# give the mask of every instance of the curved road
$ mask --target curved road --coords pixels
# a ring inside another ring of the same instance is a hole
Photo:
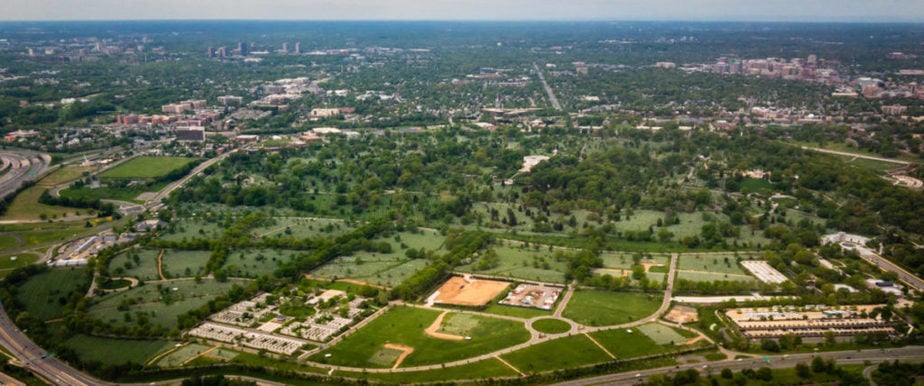
[[[9,169],[0,178],[0,199],[5,198],[11,194],[15,193],[24,183],[37,177],[44,173],[47,169],[51,159],[48,155],[31,153],[21,153],[6,151],[0,153],[0,159],[4,165],[9,164]]]

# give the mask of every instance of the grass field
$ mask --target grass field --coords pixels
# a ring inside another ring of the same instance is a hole
[[[548,310],[544,310],[533,308],[519,307],[497,304],[492,302],[487,305],[483,312],[499,315],[517,317],[526,319],[541,316],[551,316],[552,312]]]
[[[616,325],[640,319],[649,316],[657,310],[661,303],[661,295],[638,293],[617,292],[586,290],[580,290],[575,292],[572,298],[563,312],[563,316],[585,325],[596,326]]]
[[[592,337],[619,359],[630,358],[654,354],[669,351],[670,348],[658,344],[645,334],[633,328],[630,334],[627,329],[618,329],[596,332],[591,334]]]
[[[375,357],[387,342],[413,347],[415,351],[402,362],[402,367],[441,363],[472,357],[524,342],[530,337],[523,324],[505,320],[478,316],[474,316],[475,326],[469,323],[471,340],[452,341],[428,337],[424,331],[439,315],[438,311],[406,307],[395,307],[366,326],[333,347],[311,357],[311,360],[346,366],[367,367],[391,367],[387,364],[375,363],[383,361]],[[331,354],[331,358],[325,358],[325,354]]]
[[[673,328],[657,323],[650,323],[637,327],[638,330],[646,335],[659,345],[671,345],[683,342],[687,340],[685,337],[676,332]]]
[[[19,238],[13,235],[0,235],[0,250],[5,250],[18,247],[21,243]]]
[[[305,252],[300,251],[282,250],[248,250],[244,251],[236,251],[231,253],[224,267],[228,271],[231,276],[255,278],[273,273],[283,262],[290,261],[294,256]]]
[[[60,317],[69,294],[76,291],[84,294],[89,287],[90,281],[86,267],[69,267],[52,269],[32,277],[19,288],[16,294],[17,300],[23,304],[26,310],[33,316],[43,320],[48,320]]]
[[[179,367],[185,362],[191,359],[195,356],[213,348],[213,347],[199,344],[190,344],[175,350],[164,356],[156,362],[156,366],[168,368]]]
[[[458,270],[462,272],[480,273],[536,281],[554,283],[564,283],[567,266],[566,261],[557,261],[553,256],[555,251],[549,251],[547,246],[534,245],[529,248],[518,243],[511,243],[493,247],[498,256],[499,263],[496,267],[482,271],[476,270],[477,260],[466,266],[461,266]]]
[[[35,262],[39,257],[38,255],[30,253],[19,253],[17,254],[0,256],[0,270],[10,270],[21,267],[26,266]]]
[[[206,251],[190,251],[166,250],[162,258],[162,269],[166,278],[192,277],[205,274],[205,266],[209,260],[210,252]],[[155,257],[155,265],[156,263],[156,255]]]
[[[233,280],[223,283],[207,279],[199,283],[193,280],[177,280],[153,284],[149,283],[129,290],[111,294],[102,297],[88,309],[88,313],[94,317],[117,326],[134,327],[138,321],[139,313],[143,314],[153,326],[159,326],[169,329],[177,327],[177,316],[201,305],[228,291],[235,282],[244,286],[245,282]],[[127,306],[124,311],[118,310],[119,306],[124,301]],[[125,319],[128,314],[130,319]]]
[[[736,258],[734,254],[714,254],[704,255],[693,253],[680,255],[679,259],[677,269],[681,271],[699,271],[721,273],[726,273],[740,275],[749,275],[736,263]],[[739,256],[743,259],[747,259],[748,255],[743,254]]]
[[[175,221],[171,230],[161,236],[162,240],[175,241],[190,240],[198,238],[218,239],[221,236],[222,230],[218,223],[210,222],[196,218],[185,218]]]
[[[757,280],[754,277],[749,275],[745,275],[721,273],[701,272],[679,271],[677,277],[678,279],[682,279],[694,281],[704,281],[708,282],[717,281],[742,281],[753,282]]]
[[[631,270],[634,263],[632,253],[608,251],[601,252],[600,256],[603,261],[603,267],[608,268]],[[667,266],[670,260],[668,256],[657,254],[653,254],[650,258],[646,257],[642,261],[652,261]]]
[[[118,255],[111,260],[109,264],[109,273],[114,276],[132,276],[145,281],[158,280],[160,279],[157,269],[157,257],[161,250],[154,249],[132,249]]]
[[[345,221],[337,219],[300,217],[277,217],[275,220],[276,224],[270,226],[254,228],[253,233],[259,237],[275,237],[290,236],[298,238],[303,238],[313,236],[336,236],[351,231],[353,228],[347,225]]]
[[[195,162],[197,158],[179,157],[160,157],[147,156],[143,157],[136,157],[100,174],[100,178],[155,178],[164,176],[168,174],[172,171],[183,167],[190,163]]]
[[[571,330],[571,325],[563,321],[556,319],[550,319],[541,319],[533,322],[532,327],[537,331],[549,334],[557,334],[567,332]]]
[[[607,361],[611,359],[603,351],[584,335],[580,334],[534,345],[502,356],[502,358],[524,373],[533,373],[558,369],[568,368]]]
[[[753,193],[757,193],[770,194],[775,190],[775,186],[771,183],[767,181],[762,179],[748,178],[744,178],[740,183],[740,192],[744,194]]]
[[[76,335],[64,342],[64,346],[74,350],[83,361],[96,361],[108,365],[118,365],[130,362],[138,364],[144,364],[157,353],[172,347],[174,342],[162,340],[134,340],[103,338],[84,335]]]

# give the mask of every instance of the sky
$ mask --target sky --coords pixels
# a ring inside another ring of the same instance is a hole
[[[609,20],[744,21],[848,22],[924,22],[924,0],[2,0],[0,20],[134,20],[167,19],[268,19],[291,20]]]

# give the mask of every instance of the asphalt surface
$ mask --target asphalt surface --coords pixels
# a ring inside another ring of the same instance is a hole
[[[779,355],[746,359],[683,365],[615,374],[611,374],[559,383],[556,385],[569,386],[612,385],[631,385],[643,382],[650,376],[660,374],[670,374],[689,369],[694,369],[703,374],[716,373],[725,368],[738,371],[748,368],[768,367],[777,369],[794,367],[798,363],[808,363],[816,356],[826,359],[834,359],[839,365],[852,364],[876,363],[895,360],[920,362],[924,360],[924,346],[911,346],[902,348],[862,350]]]
[[[46,155],[42,155],[30,153],[18,153],[6,151],[0,153],[0,159],[4,164],[9,162],[9,168],[0,178],[0,199],[5,198],[11,194],[15,193],[24,183],[39,176],[47,169],[51,159]]]
[[[17,328],[9,318],[1,303],[0,306],[0,344],[20,360],[26,368],[47,381],[55,385],[69,385],[73,386],[94,385],[108,385],[109,383],[91,377],[65,364],[39,347]]]

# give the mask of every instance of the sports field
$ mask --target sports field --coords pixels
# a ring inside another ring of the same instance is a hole
[[[483,306],[500,294],[511,285],[507,282],[479,279],[468,279],[458,276],[454,276],[446,281],[434,294],[436,303],[467,306]]]
[[[458,324],[448,332],[461,332],[457,328],[463,328],[472,339],[453,340],[431,337],[424,331],[441,315],[439,311],[399,306],[392,309],[333,347],[312,356],[310,360],[346,366],[363,367],[392,367],[394,363],[386,363],[387,359],[399,354],[393,346],[385,347],[386,344],[413,348],[413,352],[403,359],[401,367],[443,363],[472,357],[528,341],[529,335],[522,323],[488,317],[467,315],[453,322],[455,313],[450,313],[444,316],[444,321],[448,317],[449,325]]]
[[[183,167],[198,160],[197,158],[181,157],[162,157],[146,156],[132,159],[100,174],[100,178],[155,178],[164,176],[175,170]]]

